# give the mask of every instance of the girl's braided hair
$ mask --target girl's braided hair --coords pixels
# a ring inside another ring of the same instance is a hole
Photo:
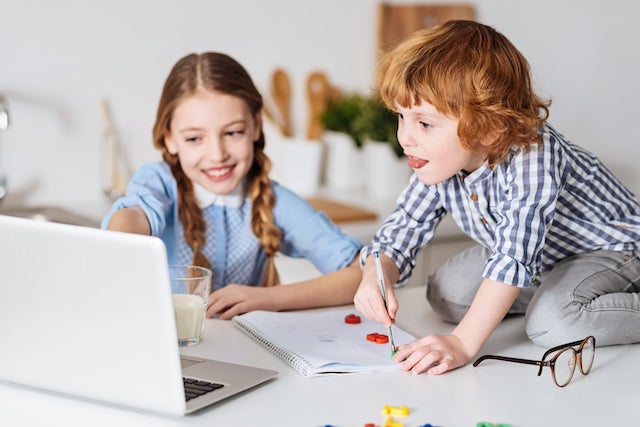
[[[210,262],[202,252],[206,238],[206,226],[201,209],[197,203],[192,182],[183,172],[178,156],[170,153],[165,144],[165,137],[170,131],[172,114],[183,99],[194,95],[197,91],[204,90],[235,96],[241,99],[246,103],[255,118],[263,108],[262,97],[245,69],[234,59],[222,53],[209,52],[200,54],[190,54],[182,58],[175,64],[165,82],[160,99],[153,131],[153,143],[162,153],[163,159],[168,163],[177,182],[178,194],[178,211],[180,220],[184,230],[184,239],[193,251],[192,264],[210,268]],[[263,131],[254,143],[254,160],[247,176],[247,195],[252,204],[251,228],[258,239],[268,258],[267,270],[262,285],[269,286],[278,284],[278,277],[274,264],[274,258],[280,247],[281,231],[274,223],[273,211],[275,200],[268,175],[271,168],[271,162],[264,152],[265,142]]]

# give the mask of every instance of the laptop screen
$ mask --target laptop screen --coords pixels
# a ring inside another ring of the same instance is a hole
[[[2,262],[2,296],[0,300],[0,340],[3,344],[0,353],[0,380],[107,402],[177,413],[185,412],[184,391],[168,275],[167,260],[164,244],[157,238],[90,228],[0,216],[0,258]]]

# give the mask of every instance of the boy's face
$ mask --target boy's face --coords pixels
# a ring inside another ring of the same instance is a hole
[[[165,137],[165,144],[169,152],[178,156],[182,167],[188,178],[215,194],[229,194],[241,183],[249,171],[254,159],[254,142],[260,134],[260,114],[254,117],[242,99],[229,95],[206,91],[199,91],[194,95],[185,99],[179,103],[172,115],[170,131]]]
[[[398,130],[398,139],[408,159],[408,165],[415,171],[418,178],[424,184],[431,185],[444,181],[462,170],[471,172],[479,168],[484,162],[484,155],[466,150],[462,146],[457,133],[459,120],[450,118],[438,112],[434,106],[424,101],[417,105],[413,105],[409,108],[397,106],[396,111],[399,117]]]

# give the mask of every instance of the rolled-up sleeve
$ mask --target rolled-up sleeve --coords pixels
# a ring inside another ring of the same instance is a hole
[[[166,163],[158,163],[148,163],[142,166],[133,176],[127,188],[126,194],[122,197],[115,201],[108,213],[103,219],[101,224],[102,228],[106,228],[114,213],[121,209],[134,206],[141,207],[150,223],[152,235],[159,236],[163,234],[167,221],[167,217],[170,213],[177,197],[175,182]]]
[[[277,226],[283,231],[280,252],[288,256],[308,259],[323,274],[336,271],[349,265],[355,258],[363,244],[360,240],[345,233],[338,227],[322,212],[315,211],[306,201],[275,182],[273,186],[276,197],[276,205],[274,211]]]
[[[493,252],[487,261],[482,276],[495,281],[520,287],[528,286],[541,269],[547,234],[555,213],[561,181],[563,183],[561,160],[557,158],[558,153],[553,150],[538,151],[535,147],[528,154],[515,156],[511,162],[502,166],[502,170],[497,171],[500,178],[497,182],[502,188],[494,193],[500,195],[492,214],[496,222],[495,227]]]

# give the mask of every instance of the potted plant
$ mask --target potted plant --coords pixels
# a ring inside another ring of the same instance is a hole
[[[403,157],[403,151],[397,139],[397,117],[392,111],[388,110],[380,98],[376,96],[370,96],[372,97],[362,98],[359,104],[359,112],[355,118],[352,125],[353,133],[357,135],[363,141],[375,141],[387,143],[398,158]]]
[[[408,183],[411,171],[403,157],[403,150],[397,139],[397,116],[392,112],[388,110],[380,98],[376,96],[364,98],[360,106],[360,111],[353,124],[354,131],[363,141],[363,148],[365,171],[365,186],[368,194],[376,198],[388,200],[396,197]]]
[[[362,139],[354,129],[354,125],[357,117],[360,113],[364,99],[361,95],[354,93],[345,95],[339,95],[330,99],[325,110],[320,117],[321,122],[325,129],[321,139],[325,143],[326,149],[324,181],[327,187],[333,190],[353,191],[362,190],[364,179],[364,171],[362,165]]]
[[[355,93],[344,96],[338,96],[330,99],[325,110],[321,116],[321,121],[326,131],[344,133],[350,136],[358,149],[362,146],[362,141],[354,127],[357,118],[361,111],[363,104],[367,101],[360,95]]]

